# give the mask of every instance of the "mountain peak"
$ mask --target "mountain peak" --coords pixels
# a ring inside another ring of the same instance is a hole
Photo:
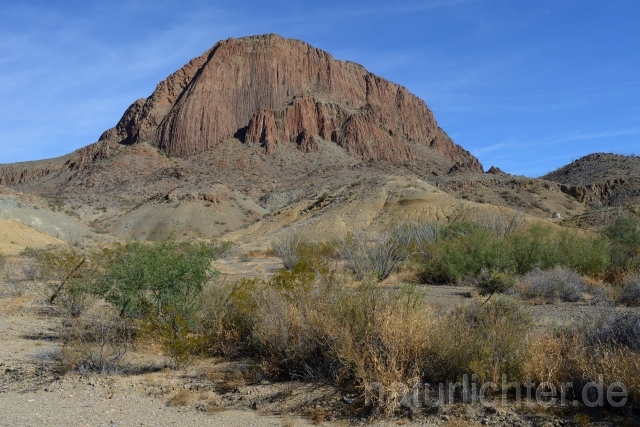
[[[145,141],[150,142],[171,156],[185,157],[213,148],[222,141],[235,137],[246,143],[258,145],[266,155],[283,146],[307,152],[318,149],[317,140],[332,141],[364,161],[383,160],[400,163],[416,160],[416,147],[429,147],[454,163],[471,164],[471,170],[481,172],[482,168],[477,159],[457,145],[438,127],[433,115],[424,102],[402,87],[370,73],[356,63],[336,60],[328,53],[299,40],[286,39],[276,34],[222,40],[202,55],[194,59],[160,83],[149,98],[137,101],[129,107],[117,125],[103,134],[100,140],[128,144]]]

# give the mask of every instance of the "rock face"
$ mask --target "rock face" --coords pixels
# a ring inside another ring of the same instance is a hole
[[[605,153],[594,153],[583,157],[561,168],[542,177],[544,179],[560,183],[562,191],[574,197],[579,201],[588,205],[619,206],[630,204],[637,204],[640,199],[640,157]]]
[[[105,132],[100,139],[101,143],[113,142],[128,144],[144,141],[150,142],[172,156],[185,157],[213,148],[221,141],[234,136],[250,144],[259,144],[264,153],[270,154],[281,145],[289,144],[304,152],[318,151],[318,140],[332,141],[363,160],[385,160],[399,163],[416,160],[416,152],[411,145],[427,146],[453,163],[464,164],[467,171],[482,172],[482,167],[476,158],[453,142],[438,126],[432,114],[423,101],[411,94],[404,88],[367,72],[363,67],[354,63],[335,60],[330,54],[297,40],[287,40],[275,34],[222,41],[163,81],[149,98],[137,101],[129,107],[116,127]],[[87,150],[79,161],[87,161],[108,151],[106,146]]]

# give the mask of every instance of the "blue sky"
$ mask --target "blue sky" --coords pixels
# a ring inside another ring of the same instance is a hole
[[[149,96],[160,81],[221,39],[273,32],[308,42],[331,53],[335,58],[359,62],[371,71],[404,86],[428,103],[440,124],[454,140],[477,156],[486,168],[493,164],[515,175],[538,176],[594,151],[640,155],[640,2],[635,0],[539,0],[527,2],[508,0],[449,0],[348,2],[328,0],[323,2],[146,0],[119,1],[68,0],[64,1],[15,0],[0,3],[0,163],[56,157],[96,141],[103,131],[115,125],[126,108],[136,99]]]

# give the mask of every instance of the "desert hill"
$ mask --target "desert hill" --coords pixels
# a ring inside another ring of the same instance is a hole
[[[43,197],[68,214],[81,219],[98,233],[154,239],[172,231],[182,234],[220,235],[243,227],[304,197],[322,197],[341,184],[388,174],[418,178],[451,173],[483,173],[480,162],[446,135],[424,102],[400,86],[372,74],[359,65],[334,59],[331,55],[300,41],[270,35],[224,40],[161,82],[150,97],[133,102],[115,127],[104,132],[99,141],[60,158],[0,166],[0,183],[20,192]]]
[[[602,206],[606,207],[625,206],[633,207],[640,203],[640,157],[603,153],[595,153],[583,157],[544,176],[542,178],[563,184],[564,191],[574,196],[580,201],[593,206]]]
[[[43,223],[37,230],[67,241],[134,237],[153,240],[167,235],[248,238],[267,237],[284,226],[323,236],[370,228],[381,229],[402,221],[427,219],[450,222],[475,212],[517,208],[534,217],[549,219],[556,214],[566,218],[583,214],[591,201],[572,189],[576,186],[550,176],[542,180],[508,175],[493,167],[485,174],[479,160],[453,142],[439,126],[425,103],[402,87],[370,73],[355,63],[336,60],[329,54],[300,41],[269,35],[223,40],[160,83],[150,97],[133,102],[114,127],[104,132],[97,142],[56,159],[0,165],[0,183],[22,197],[41,198],[39,214],[51,219],[32,221],[36,209],[27,204],[3,204],[0,216],[32,227]]]

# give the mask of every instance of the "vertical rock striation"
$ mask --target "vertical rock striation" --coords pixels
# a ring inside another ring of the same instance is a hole
[[[403,162],[415,160],[417,155],[410,145],[415,144],[427,146],[454,163],[465,164],[470,171],[482,172],[482,167],[476,158],[453,142],[438,126],[431,112],[422,100],[408,92],[405,88],[369,73],[359,64],[336,60],[329,54],[300,41],[285,39],[274,34],[221,41],[201,56],[193,60],[162,82],[148,99],[136,101],[126,112],[116,127],[104,133],[100,140],[115,140],[127,144],[143,141],[151,142],[171,156],[189,156],[215,147],[219,141],[235,136],[248,143],[260,144],[267,155],[283,144],[291,144],[306,153],[318,149],[317,139],[332,141],[364,160],[380,160]]]

